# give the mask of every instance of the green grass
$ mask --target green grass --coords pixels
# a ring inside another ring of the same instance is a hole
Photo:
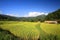
[[[25,22],[13,21],[0,21],[0,28],[7,30],[8,30],[16,36],[23,38],[26,38],[26,39],[27,40],[27,38],[28,38],[37,39],[42,36],[42,40],[44,40],[45,37],[45,40],[48,36],[50,38],[51,33],[53,35],[57,35],[58,37],[59,38],[60,38],[60,24],[49,24],[45,23],[33,22]],[[51,39],[53,37],[52,35]],[[48,40],[50,40],[49,38]],[[59,39],[59,40],[60,40],[60,39]]]

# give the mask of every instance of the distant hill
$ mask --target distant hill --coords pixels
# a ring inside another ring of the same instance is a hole
[[[45,15],[41,15],[34,17],[16,17],[7,15],[1,14],[0,15],[0,21],[28,21],[32,22],[37,21],[43,21],[45,17]]]
[[[59,9],[55,11],[48,14],[49,15],[43,15],[45,14],[34,17],[16,17],[8,15],[0,14],[0,21],[23,21],[34,22],[41,21],[42,22],[46,20],[60,20],[60,9]]]
[[[10,16],[8,15],[0,14],[0,22],[2,20],[3,21],[7,20],[8,21],[15,21],[20,19],[17,17]]]
[[[51,13],[50,13],[46,16],[46,20],[60,20],[60,9],[59,9],[55,11]]]

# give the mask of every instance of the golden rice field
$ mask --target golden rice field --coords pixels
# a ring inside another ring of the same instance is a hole
[[[44,36],[44,34],[46,38],[46,34],[49,35],[47,34],[57,35],[59,39],[60,37],[60,24],[50,24],[37,22],[25,22],[13,21],[0,21],[0,28],[7,30],[8,30],[15,35],[22,38],[24,37],[25,38],[29,38],[29,37],[34,39],[38,39],[40,36],[40,35]]]

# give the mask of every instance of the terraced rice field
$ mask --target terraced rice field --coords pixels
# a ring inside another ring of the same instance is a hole
[[[49,40],[51,39],[47,37],[50,37],[51,33],[54,37],[54,35],[57,35],[58,39],[59,40],[60,40],[60,24],[50,24],[37,22],[25,22],[13,21],[0,21],[0,28],[7,30],[8,30],[15,35],[19,37],[28,39],[31,38],[34,40],[37,40],[39,37],[41,40],[45,40],[45,39]],[[52,38],[52,37],[51,36],[51,38]]]

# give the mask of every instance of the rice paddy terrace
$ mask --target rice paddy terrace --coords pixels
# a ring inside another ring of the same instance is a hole
[[[37,22],[25,22],[13,21],[0,21],[0,28],[5,29],[3,30],[8,30],[9,31],[16,36],[21,37],[19,38],[24,38],[24,40],[40,40],[38,39],[43,40],[60,40],[60,24],[50,24]]]

